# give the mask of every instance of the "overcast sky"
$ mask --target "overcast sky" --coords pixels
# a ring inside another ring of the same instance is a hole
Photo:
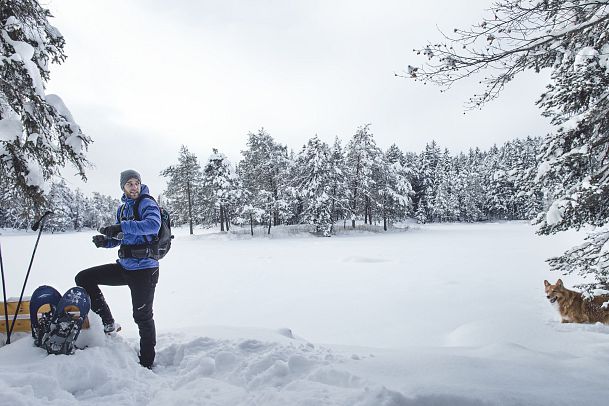
[[[514,81],[499,99],[482,110],[464,113],[464,103],[477,89],[474,81],[462,83],[442,95],[438,88],[394,76],[405,71],[407,64],[418,65],[424,61],[411,50],[441,39],[440,29],[447,31],[479,21],[491,0],[365,1],[281,1],[91,0],[42,0],[56,18],[50,19],[65,37],[68,59],[61,65],[54,65],[47,92],[61,96],[86,134],[93,138],[88,157],[96,166],[88,171],[89,180],[85,185],[67,171],[67,179],[74,187],[118,196],[119,172],[127,168],[137,169],[156,196],[166,186],[158,172],[177,161],[177,152],[183,143],[205,163],[214,146],[236,163],[250,133],[263,127],[279,142],[297,151],[315,134],[330,144],[336,135],[346,142],[362,124],[369,123],[378,145],[384,149],[395,142],[403,151],[421,151],[431,139],[455,153],[476,146],[484,149],[517,137],[544,135],[550,127],[534,104],[543,89],[547,74],[528,74]]]

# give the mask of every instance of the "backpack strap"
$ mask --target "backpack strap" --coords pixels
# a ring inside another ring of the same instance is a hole
[[[134,214],[134,218],[137,222],[141,220],[140,212],[139,214],[139,209],[140,203],[143,199],[148,198],[152,200],[156,203],[157,203],[155,199],[151,196],[147,194],[140,194],[140,195],[136,200],[133,207]]]

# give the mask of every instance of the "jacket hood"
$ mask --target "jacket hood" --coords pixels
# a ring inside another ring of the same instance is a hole
[[[141,184],[141,188],[140,195],[145,194],[150,194],[147,185],[143,184]],[[130,201],[134,201],[133,199],[129,198],[123,192],[122,198],[121,196],[121,201],[125,202]]]

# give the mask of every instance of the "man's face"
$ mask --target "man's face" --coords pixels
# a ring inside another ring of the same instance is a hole
[[[126,184],[124,186],[124,190],[125,194],[127,197],[135,200],[139,197],[141,190],[141,185],[138,179],[134,178],[128,180]]]

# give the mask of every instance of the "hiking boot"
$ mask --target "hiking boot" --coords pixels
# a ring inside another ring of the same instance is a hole
[[[105,334],[109,334],[120,331],[121,329],[121,325],[115,322],[111,322],[111,323],[104,324],[103,328]]]
[[[152,370],[153,363],[153,359],[152,359],[149,357],[142,357],[140,354],[139,356],[139,362],[141,366],[146,368],[150,370]]]

